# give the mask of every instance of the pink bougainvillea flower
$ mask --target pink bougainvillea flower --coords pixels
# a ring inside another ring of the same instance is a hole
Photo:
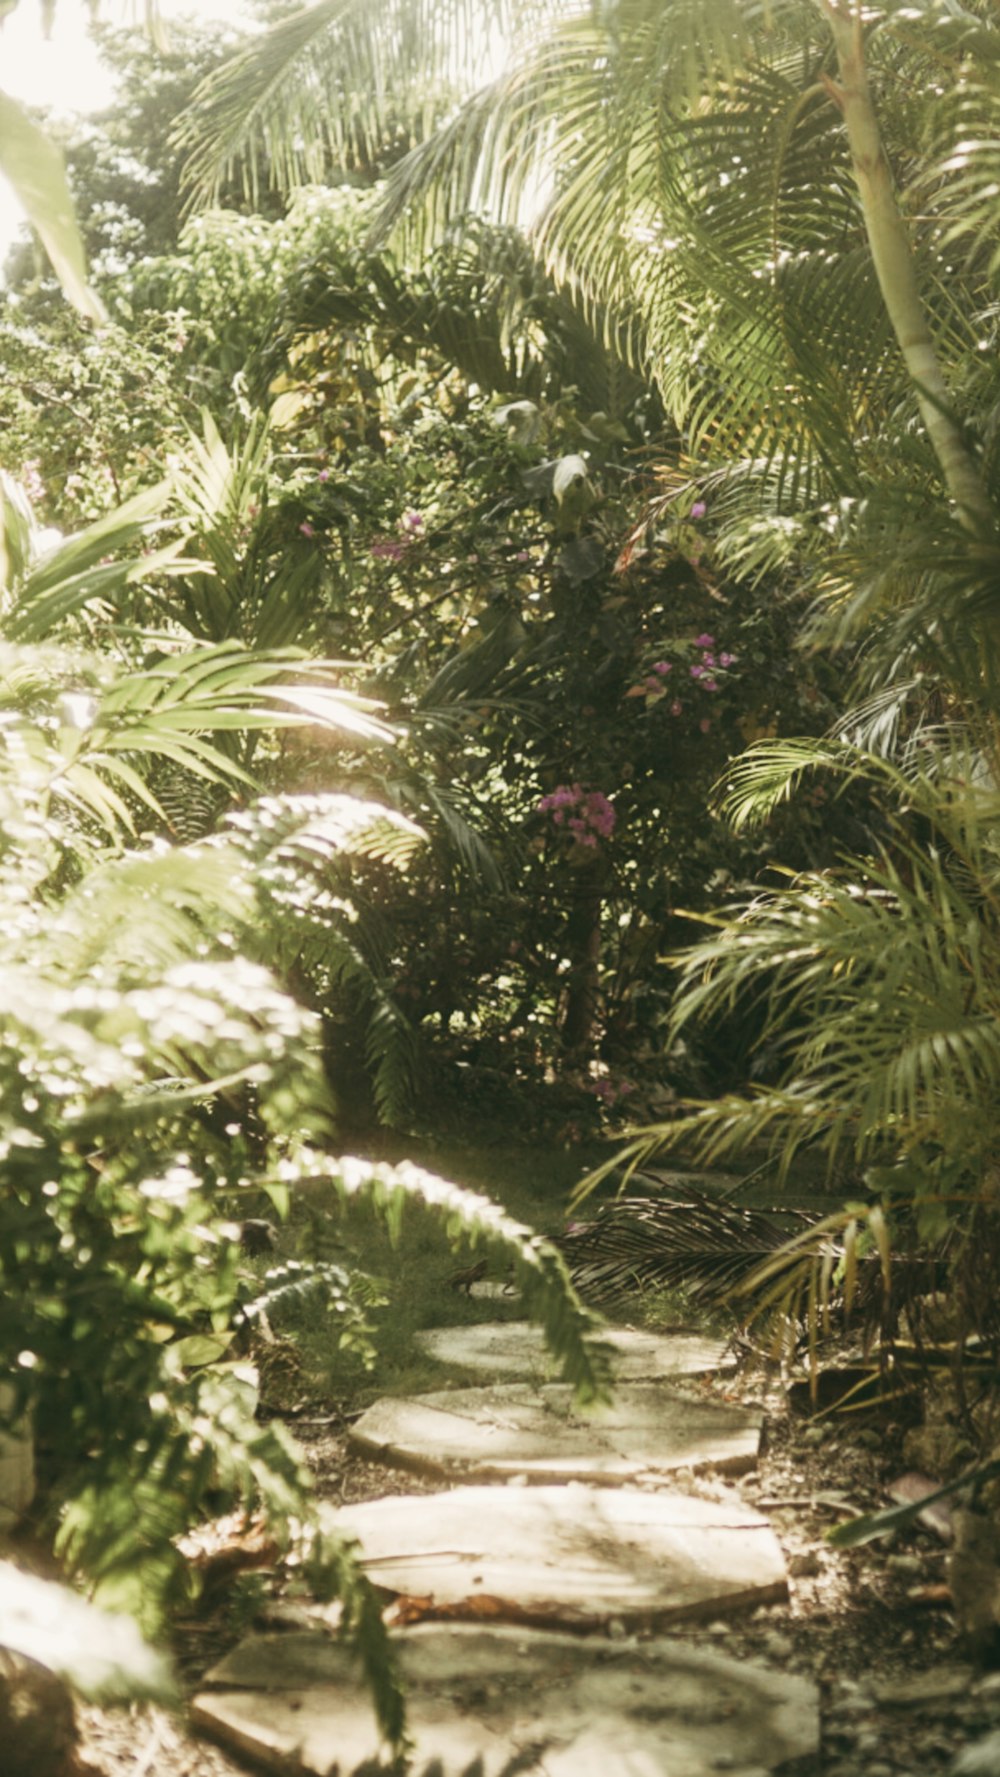
[[[404,516],[403,523],[405,528],[412,532],[417,532],[423,529],[424,525],[424,520],[421,512],[410,510]]]
[[[317,478],[319,482],[324,483],[328,481],[330,473],[329,468],[323,467],[318,473]]]
[[[701,501],[695,501],[690,508],[690,517],[696,520],[704,517],[706,510],[705,502]]]
[[[735,664],[736,657],[730,653],[722,652],[719,657],[719,664],[723,669]]]
[[[672,671],[672,663],[668,661],[659,661],[654,663],[651,669],[652,673],[664,676],[668,674]]]
[[[703,665],[699,663],[695,663],[690,666],[689,671],[691,677],[695,679],[702,679],[705,675],[705,669]]]
[[[711,692],[716,692],[719,688],[717,681],[712,676],[704,676],[701,681],[701,688],[706,691]]]
[[[716,659],[713,653],[706,651],[703,654],[702,664],[707,667],[714,667],[716,664]]]
[[[315,528],[309,521],[303,521],[298,527],[301,534],[308,538],[315,537]]]
[[[715,638],[711,635],[707,633],[703,633],[696,637],[694,645],[704,649],[709,649],[715,647]]]
[[[615,828],[616,818],[615,809],[603,793],[595,791],[588,794],[584,807],[585,819],[595,832],[606,838],[611,836]]]

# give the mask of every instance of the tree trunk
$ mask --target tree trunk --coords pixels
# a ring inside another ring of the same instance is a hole
[[[585,1053],[593,1044],[597,1025],[601,942],[601,913],[603,896],[604,862],[598,858],[575,871],[575,891],[567,923],[566,946],[570,963],[565,1007],[560,1035],[564,1050],[576,1054]]]
[[[837,0],[816,0],[830,25],[837,53],[839,81],[826,80],[825,85],[844,118],[867,236],[883,300],[914,387],[922,416],[948,490],[967,529],[979,533],[993,531],[993,509],[975,461],[959,426],[952,417],[950,398],[920,293],[913,253],[895,193],[891,172],[884,152],[867,73],[860,7]]]

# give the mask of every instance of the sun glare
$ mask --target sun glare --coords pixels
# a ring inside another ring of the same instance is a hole
[[[4,19],[0,31],[0,90],[28,105],[45,107],[59,114],[98,112],[110,104],[114,95],[114,80],[102,63],[88,34],[89,10],[85,0],[59,0],[53,30],[47,41],[42,28],[42,8],[37,0],[21,0],[15,11]],[[190,0],[160,0],[160,13],[166,22],[186,15],[239,22],[244,18],[243,0],[201,0],[197,6]],[[0,178],[0,257],[7,252],[21,225],[24,212],[6,181]],[[144,8],[133,0],[105,0],[100,16],[112,24],[131,24],[141,30]]]

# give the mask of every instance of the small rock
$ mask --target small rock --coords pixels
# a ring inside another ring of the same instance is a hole
[[[952,1777],[1000,1777],[1000,1731],[995,1731],[963,1749],[954,1760],[951,1766]]]
[[[837,1717],[859,1715],[869,1713],[873,1707],[873,1699],[865,1693],[843,1696],[833,1701],[830,1706],[830,1714]]]
[[[789,1574],[794,1577],[808,1577],[815,1576],[821,1573],[823,1568],[822,1558],[818,1550],[812,1549],[795,1554],[789,1557],[787,1564]]]
[[[20,1655],[0,1649],[0,1743],[3,1777],[68,1777],[75,1763],[76,1726],[73,1703],[66,1685],[49,1671]]]
[[[881,1450],[883,1442],[883,1434],[873,1427],[863,1427],[856,1432],[854,1441],[863,1448],[869,1450]]]
[[[793,1643],[790,1638],[779,1631],[771,1631],[763,1637],[763,1646],[768,1655],[776,1659],[787,1659],[793,1652]]]
[[[866,1730],[858,1734],[855,1741],[855,1754],[863,1756],[866,1760],[880,1747],[880,1736],[876,1731]]]
[[[711,1635],[720,1637],[729,1635],[732,1631],[732,1626],[727,1622],[720,1620],[716,1620],[709,1624],[707,1631]]]
[[[917,1708],[935,1705],[947,1700],[967,1696],[970,1684],[969,1668],[941,1667],[930,1669],[913,1677],[884,1680],[874,1684],[875,1696],[880,1703],[890,1707]]]
[[[888,1555],[886,1559],[886,1567],[893,1574],[903,1577],[918,1577],[923,1573],[924,1565],[920,1557],[910,1554],[899,1553]]]
[[[813,1425],[808,1426],[802,1434],[802,1441],[806,1446],[817,1447],[825,1443],[833,1433],[834,1429],[830,1423],[825,1421],[821,1421]]]

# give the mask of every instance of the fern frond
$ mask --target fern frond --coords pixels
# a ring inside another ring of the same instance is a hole
[[[598,1319],[582,1304],[570,1280],[565,1261],[555,1246],[506,1214],[496,1203],[406,1162],[396,1166],[343,1157],[331,1166],[313,1155],[309,1169],[312,1176],[330,1178],[347,1196],[367,1198],[384,1217],[391,1233],[397,1230],[407,1202],[417,1200],[441,1212],[450,1239],[485,1247],[512,1264],[529,1316],[540,1321],[548,1347],[580,1404],[609,1399],[612,1352],[600,1342]]]

